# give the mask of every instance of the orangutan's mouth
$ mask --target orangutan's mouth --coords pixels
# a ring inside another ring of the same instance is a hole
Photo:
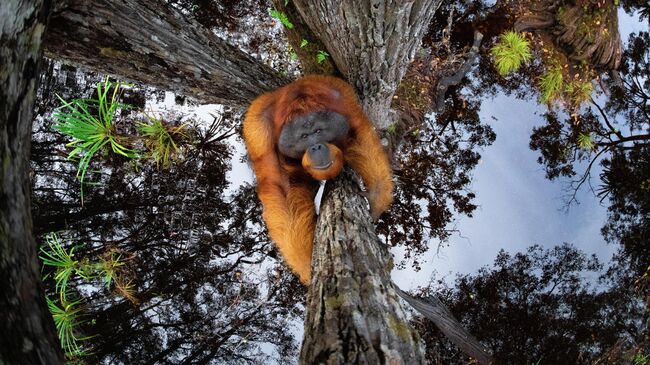
[[[311,168],[316,169],[323,170],[327,169],[331,166],[333,165],[333,161],[330,161],[328,164],[320,166],[314,166]]]

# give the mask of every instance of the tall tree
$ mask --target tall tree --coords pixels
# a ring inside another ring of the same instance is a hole
[[[51,15],[51,27],[45,35],[45,54],[49,57],[85,66],[90,69],[166,90],[172,90],[205,102],[219,103],[242,107],[259,94],[282,85],[288,81],[271,69],[223,40],[194,20],[162,2],[135,0],[126,2],[110,1],[94,4],[81,0],[60,0]]]
[[[407,325],[403,311],[391,283],[386,254],[374,232],[369,215],[358,213],[366,210],[364,201],[358,198],[359,190],[352,188],[356,184],[347,173],[324,200],[317,228],[313,261],[314,274],[308,296],[308,312],[301,359],[303,363],[325,362],[332,363],[424,363],[423,352],[417,336]],[[389,114],[392,98],[440,1],[404,1],[369,3],[324,1],[319,3],[296,1],[295,5],[302,17],[327,48],[339,70],[356,86],[366,114],[379,128],[392,124]],[[329,308],[326,303],[337,303]]]
[[[650,192],[648,188],[650,132],[650,85],[648,68],[650,64],[650,36],[647,31],[631,36],[622,58],[621,69],[608,79],[606,84],[611,92],[606,104],[594,99],[581,113],[565,119],[561,114],[550,112],[545,114],[546,124],[533,130],[530,144],[531,148],[540,152],[539,163],[545,167],[547,178],[572,177],[573,200],[577,189],[590,184],[599,163],[602,168],[599,187],[594,192],[604,201],[610,201],[608,221],[602,231],[608,242],[621,243],[624,253],[630,257],[639,276],[645,272],[650,255],[648,250],[650,239],[648,224],[650,217]]]
[[[0,326],[0,362],[8,364],[58,364],[63,362],[63,357],[58,345],[53,323],[45,303],[36,255],[37,247],[32,234],[32,221],[30,212],[29,165],[30,140],[34,103],[41,61],[42,47],[41,41],[46,30],[51,1],[9,1],[0,3],[0,95],[0,160],[3,166],[0,173],[0,306],[5,314]]]

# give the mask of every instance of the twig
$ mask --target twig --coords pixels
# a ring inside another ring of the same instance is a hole
[[[601,154],[610,149],[607,146],[598,152],[592,159],[588,165],[583,176],[579,179],[573,182],[572,187],[573,192],[571,197],[567,204],[567,208],[573,202],[577,202],[577,193],[583,184],[590,178],[591,174],[591,170],[593,165]]]
[[[433,107],[434,112],[440,111],[444,105],[445,95],[450,86],[454,86],[459,84],[465,76],[471,69],[477,56],[478,56],[479,48],[481,44],[483,36],[479,31],[474,31],[474,41],[466,60],[457,71],[457,72],[450,76],[442,78],[438,83],[437,90],[437,96],[436,101]]]
[[[453,22],[453,16],[456,8],[456,4],[452,3],[447,22],[447,25],[443,30],[442,44],[444,45],[448,53],[451,53],[450,48],[450,40]]]

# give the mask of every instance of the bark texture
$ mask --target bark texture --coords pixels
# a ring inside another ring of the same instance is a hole
[[[0,322],[0,364],[62,364],[63,360],[51,315],[45,303],[44,291],[41,285],[36,243],[32,235],[32,223],[30,211],[29,157],[33,109],[41,59],[41,40],[47,24],[47,16],[51,5],[49,0],[3,0],[0,4],[0,310],[2,314]]]
[[[305,324],[305,331],[300,360],[301,364],[424,364],[424,351],[418,335],[409,325],[390,278],[391,267],[390,254],[375,233],[366,200],[362,196],[356,175],[347,168],[333,183],[333,188],[326,193],[317,225],[312,265],[312,280],[307,299],[307,316]]]
[[[316,34],[314,34],[298,12],[293,2],[290,1],[285,4],[285,0],[273,0],[273,4],[274,8],[286,14],[289,19],[295,26],[290,29],[286,27],[283,28],[284,33],[287,37],[289,43],[299,59],[303,73],[308,74],[322,74],[333,75],[337,72],[336,67],[331,58],[327,58],[319,63],[316,56],[320,50],[327,48],[321,43]],[[306,46],[301,43],[305,40],[309,42]]]
[[[618,68],[621,62],[622,46],[618,25],[617,7],[614,1],[608,0],[586,5],[581,4],[569,5],[557,0],[546,0],[530,4],[530,8],[517,18],[515,25],[516,31],[542,31],[548,33],[554,43],[563,49],[572,61],[589,61],[595,68],[605,70],[614,70]]]
[[[209,30],[162,2],[146,0],[111,0],[96,2],[81,0],[62,0],[53,13],[45,40],[45,52],[48,57],[83,66],[92,70],[117,76],[192,97],[203,102],[243,107],[259,94],[282,86],[290,81],[270,68],[222,40]]]
[[[381,129],[387,128],[392,122],[389,115],[392,98],[410,62],[421,45],[421,39],[442,0],[345,0],[341,1],[321,0],[294,0],[293,2],[305,21],[316,35],[318,34],[341,73],[354,84],[358,91],[364,108],[370,119]]]

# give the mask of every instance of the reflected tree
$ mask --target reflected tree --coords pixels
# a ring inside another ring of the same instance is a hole
[[[575,200],[575,192],[584,185],[591,185],[592,175],[599,163],[602,167],[599,186],[592,188],[603,202],[609,202],[608,221],[602,231],[608,242],[621,243],[625,254],[630,255],[639,274],[645,272],[650,256],[648,245],[650,238],[648,227],[650,212],[650,196],[648,188],[649,171],[650,113],[650,88],[648,68],[650,64],[650,35],[646,32],[631,36],[623,57],[620,75],[609,79],[611,94],[603,106],[602,101],[595,99],[579,114],[562,120],[562,114],[545,113],[546,125],[534,129],[530,145],[532,149],[540,151],[539,162],[545,167],[548,178],[569,177],[574,180],[569,201]]]

